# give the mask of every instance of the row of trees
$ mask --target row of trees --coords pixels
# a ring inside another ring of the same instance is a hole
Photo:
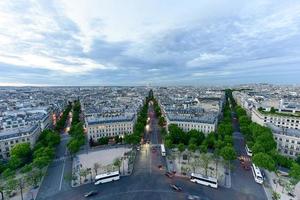
[[[64,111],[62,115],[58,121],[57,122],[55,128],[55,130],[60,131],[65,127],[67,119],[68,119],[69,112],[70,112],[72,108],[72,104],[70,102],[67,107]]]
[[[72,155],[78,152],[79,151],[81,146],[85,144],[85,140],[83,124],[80,120],[81,106],[79,101],[75,101],[73,107],[73,116],[70,130],[69,131],[70,136],[71,134],[71,138],[67,145],[69,151]]]
[[[193,151],[197,149],[201,152],[214,151],[219,155],[224,155],[223,157],[226,157],[226,160],[234,160],[236,155],[233,146],[233,142],[232,133],[233,131],[231,121],[231,113],[228,101],[227,101],[224,107],[223,120],[219,123],[218,127],[217,132],[213,133],[209,133],[206,137],[204,133],[196,130],[191,130],[186,133],[175,124],[170,124],[168,128],[169,134],[165,138],[165,143],[168,148],[172,148],[176,145],[181,148],[187,146],[189,150]]]
[[[36,186],[40,180],[43,175],[42,169],[50,163],[53,158],[55,154],[55,146],[60,143],[60,137],[58,133],[54,131],[50,130],[44,130],[41,134],[34,148],[32,150],[29,143],[23,143],[17,144],[11,149],[10,154],[10,158],[8,163],[2,167],[4,170],[1,174],[1,178],[5,180],[2,186],[7,195],[11,194],[11,192],[15,190],[17,186],[23,188],[27,185],[32,186]],[[16,178],[16,174],[17,172],[22,174],[22,176],[17,176],[20,178]]]
[[[237,115],[238,115],[240,127],[240,130],[243,134],[246,140],[248,147],[252,150],[253,154],[252,160],[257,166],[261,167],[270,171],[275,171],[280,166],[285,167],[290,169],[290,175],[292,179],[292,182],[297,183],[300,179],[300,165],[294,160],[279,154],[276,148],[276,143],[273,137],[272,131],[268,127],[264,127],[256,123],[252,122],[250,118],[247,115],[246,111],[240,106],[236,106],[235,109]],[[297,160],[300,162],[300,159]]]
[[[133,134],[129,134],[125,135],[124,141],[129,144],[138,144],[141,140],[142,136],[144,132],[144,129],[147,123],[148,106],[149,102],[149,97],[146,97],[145,103],[144,104],[140,110],[138,114],[137,120],[134,127],[133,132]]]

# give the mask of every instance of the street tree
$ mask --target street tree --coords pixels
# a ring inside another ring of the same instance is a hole
[[[35,187],[39,185],[38,184],[43,176],[42,170],[38,169],[33,169],[31,172],[27,173],[26,177],[25,178],[26,182],[31,186]]]
[[[100,164],[96,162],[96,163],[93,164],[93,168],[95,172],[96,176],[97,175],[98,169],[102,166]]]
[[[15,155],[12,155],[10,158],[9,162],[8,164],[9,168],[14,170],[18,168],[23,164],[21,159]]]
[[[275,163],[272,157],[269,155],[265,153],[259,152],[261,153],[254,154],[253,158],[252,159],[253,163],[259,167],[266,169],[270,171],[274,171],[275,169]]]
[[[18,183],[16,179],[12,178],[11,178],[7,180],[5,185],[4,187],[5,191],[4,191],[6,195],[7,195],[9,196],[13,191],[17,189]]]
[[[200,164],[203,169],[204,169],[205,173],[206,177],[207,176],[208,168],[210,161],[210,156],[208,154],[204,153],[202,153],[199,158],[200,158]]]
[[[10,153],[11,157],[15,157],[19,159],[20,160],[22,164],[24,164],[30,161],[31,157],[31,153],[32,153],[30,146],[30,144],[28,143],[18,143],[20,144],[16,144],[11,150]]]
[[[230,164],[232,160],[236,159],[236,153],[233,147],[231,146],[227,146],[223,147],[220,151],[220,154],[223,158],[228,164],[228,165],[230,169]]]
[[[51,160],[48,156],[41,156],[43,157],[38,157],[33,160],[33,165],[38,168],[41,169],[49,164]]]
[[[118,168],[118,169],[120,173],[121,162],[122,161],[118,158],[117,158],[113,161],[113,165]]]
[[[295,186],[300,180],[300,165],[296,163],[293,163],[289,173],[289,175],[292,179],[292,182]]]

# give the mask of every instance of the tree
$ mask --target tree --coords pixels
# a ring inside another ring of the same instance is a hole
[[[32,186],[34,187],[38,186],[38,184],[43,176],[43,174],[41,170],[39,169],[35,169],[33,170],[30,172],[29,172],[25,178],[27,183]]]
[[[48,156],[41,156],[43,157],[38,157],[33,160],[33,165],[38,168],[41,169],[49,164],[51,160]]]
[[[75,139],[72,138],[67,145],[69,152],[73,155],[76,153],[80,150],[80,146],[79,142]]]
[[[292,182],[296,184],[293,185],[296,185],[300,180],[300,165],[296,163],[293,163],[289,173],[289,175],[292,179]]]
[[[31,160],[31,152],[32,154],[31,150],[30,145],[29,143],[20,143],[16,145],[11,149],[10,153],[11,157],[13,157],[17,158],[21,161],[21,165],[22,164],[26,163]]]
[[[194,152],[195,152],[197,148],[196,144],[192,144],[194,143],[190,144],[189,145],[188,147],[189,151]]]
[[[109,140],[109,138],[107,137],[102,137],[98,139],[99,144],[102,145],[108,144]]]
[[[215,161],[216,167],[215,165],[216,169],[216,178],[218,178],[218,170],[219,156],[219,149],[215,149],[215,150],[212,157]]]
[[[181,166],[181,157],[182,157],[182,153],[185,150],[185,145],[183,143],[181,143],[178,145],[178,149],[180,153],[180,155],[179,155],[179,163],[180,163],[180,166]],[[180,167],[181,168],[181,167]]]
[[[272,194],[272,199],[275,200],[280,200],[281,195],[275,191],[273,191]]]
[[[118,158],[116,158],[113,163],[114,166],[118,168],[119,172],[120,170],[121,164],[121,160]]]
[[[170,149],[174,147],[174,146],[171,139],[170,138],[166,138],[165,141],[165,146]]]
[[[8,164],[9,168],[13,169],[17,169],[19,167],[23,164],[20,158],[15,155],[12,155],[10,158],[9,162]]]
[[[6,179],[7,179],[14,176],[16,172],[14,172],[16,171],[10,168],[8,168],[4,170],[2,174],[2,176]]]
[[[200,145],[199,148],[200,152],[203,153],[207,153],[208,147],[206,143],[204,143]]]
[[[5,193],[8,195],[10,195],[12,191],[16,190],[18,185],[18,183],[16,179],[12,178],[11,178],[7,180],[5,186]]]
[[[54,149],[52,146],[48,146],[46,147],[42,147],[34,151],[33,156],[34,159],[40,157],[48,157],[49,159],[54,157],[55,154]]]
[[[261,153],[254,154],[254,155],[252,159],[253,163],[259,167],[261,167],[270,171],[274,171],[275,169],[275,163],[272,157],[269,155],[265,153],[259,152]]]
[[[94,163],[93,167],[96,175],[97,175],[98,169],[102,166],[98,163]]]
[[[298,156],[296,160],[296,161],[300,166],[300,156]]]
[[[20,171],[22,172],[20,173],[27,173],[31,171],[32,169],[32,164],[26,164],[26,165],[22,167]]]
[[[203,167],[205,171],[205,175],[207,176],[208,167],[210,162],[210,157],[207,155],[209,154],[203,153],[200,155],[200,159],[201,161],[200,163],[202,167]]]
[[[188,133],[187,131],[187,135],[188,135],[190,139],[189,140],[189,144],[194,143],[198,146],[201,145],[205,138],[205,136],[203,132],[198,131],[194,129],[190,130]]]
[[[236,158],[236,153],[233,147],[231,146],[227,146],[223,147],[220,151],[220,154],[223,158],[226,162],[227,161],[229,166],[230,166],[230,162]]]
[[[81,169],[79,174],[80,176],[80,183],[81,181],[81,177],[84,177],[84,181],[86,181],[86,178],[88,174],[88,170],[86,169]]]
[[[178,146],[178,150],[180,151],[181,154],[185,149],[185,145],[182,143],[181,142]]]

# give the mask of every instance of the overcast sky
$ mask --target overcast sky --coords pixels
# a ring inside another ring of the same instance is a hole
[[[184,0],[85,0],[0,0],[0,85],[144,85],[148,84],[157,85],[213,85],[263,82],[276,83],[300,83],[300,1],[253,0],[249,1],[235,0]]]

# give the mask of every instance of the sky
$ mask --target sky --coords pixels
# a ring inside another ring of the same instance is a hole
[[[70,86],[113,85],[212,85],[252,83],[300,84],[300,0],[253,0],[249,1],[233,0],[125,0],[0,0],[0,86],[52,86],[65,85]]]

